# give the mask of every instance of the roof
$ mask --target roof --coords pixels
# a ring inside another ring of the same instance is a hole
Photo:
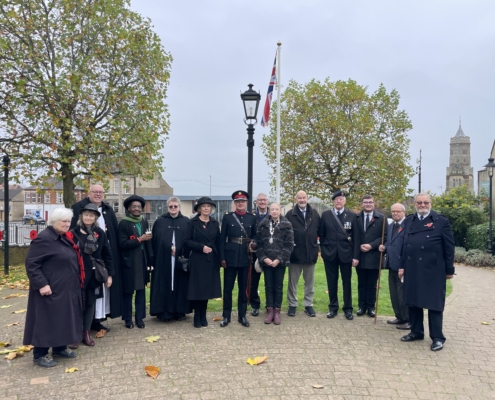
[[[63,183],[62,181],[58,181],[54,183],[53,182],[53,186],[49,185],[45,186],[38,187],[40,186],[30,186],[25,189],[28,190],[35,190],[39,189],[44,190],[63,190]],[[85,191],[85,189],[83,187],[76,185],[75,190],[81,190]]]
[[[15,188],[17,189],[9,189],[9,200],[11,200],[25,189],[19,188]],[[5,199],[4,195],[5,191],[2,189],[0,189],[0,200],[4,200]]]
[[[457,132],[455,136],[456,137],[466,137],[466,136],[463,131],[460,123],[459,122],[459,127]]]
[[[171,197],[177,197],[182,201],[194,201],[202,197],[201,195],[193,196],[183,196],[177,195],[173,194],[175,195],[144,195],[140,197],[142,197],[146,200],[155,201],[165,201],[169,199]],[[232,196],[210,196],[211,200],[213,201],[232,200]]]

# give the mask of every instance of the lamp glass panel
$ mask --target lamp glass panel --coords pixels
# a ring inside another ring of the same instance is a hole
[[[255,112],[256,114],[256,109],[257,101],[255,100],[247,100],[244,102],[245,106],[246,118],[251,119],[256,118]]]

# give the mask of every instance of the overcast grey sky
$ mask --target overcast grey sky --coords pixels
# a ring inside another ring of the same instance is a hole
[[[247,188],[247,137],[240,92],[246,90],[249,82],[262,94],[260,110],[264,103],[277,43],[282,42],[281,81],[285,86],[290,78],[304,84],[312,79],[353,80],[374,92],[382,82],[388,91],[396,89],[401,97],[400,108],[407,112],[413,124],[413,130],[409,131],[411,162],[415,167],[420,148],[423,152],[422,175],[422,189],[438,193],[445,189],[445,176],[448,163],[450,139],[457,131],[461,115],[464,133],[471,137],[471,156],[477,188],[477,172],[486,164],[495,136],[495,51],[494,1],[432,1],[367,1],[294,0],[262,1],[236,1],[228,0],[188,1],[132,0],[132,9],[151,20],[166,49],[174,58],[167,101],[171,115],[171,131],[164,150],[164,177],[178,195],[209,195],[211,178],[211,195],[230,195],[234,190]],[[260,148],[262,136],[269,130],[257,124],[255,133],[254,170],[254,192],[269,192],[269,171]],[[416,190],[418,177],[411,178],[410,186]]]

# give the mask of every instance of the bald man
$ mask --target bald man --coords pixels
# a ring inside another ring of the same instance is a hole
[[[320,214],[308,204],[308,195],[303,191],[299,191],[294,198],[296,203],[293,209],[287,212],[285,217],[291,222],[294,233],[294,248],[291,254],[289,268],[289,275],[287,297],[289,306],[287,315],[295,317],[298,304],[297,289],[299,279],[302,273],[304,280],[304,304],[305,314],[311,317],[317,316],[313,308],[314,290],[314,278],[315,266],[318,256],[318,230],[320,222]]]

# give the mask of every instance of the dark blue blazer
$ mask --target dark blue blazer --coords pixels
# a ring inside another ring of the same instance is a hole
[[[401,257],[402,250],[404,238],[404,219],[400,225],[398,231],[394,237],[392,237],[393,228],[396,221],[388,225],[387,232],[387,237],[385,242],[387,258],[387,265],[391,270],[398,271],[402,266],[400,261]]]

